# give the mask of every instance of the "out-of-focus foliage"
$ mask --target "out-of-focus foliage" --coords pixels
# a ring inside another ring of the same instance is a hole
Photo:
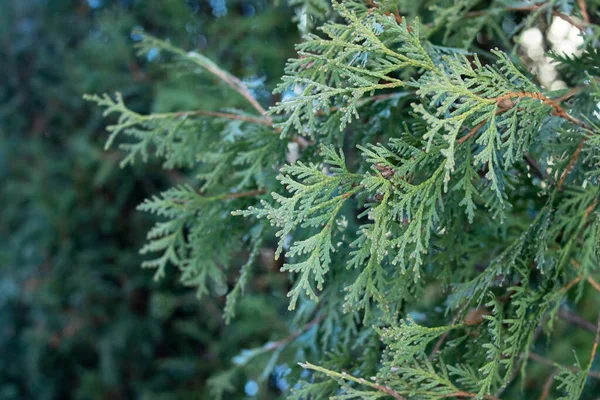
[[[152,53],[138,59],[132,46],[140,38],[131,32],[135,27],[206,53],[255,85],[258,98],[268,99],[297,35],[290,8],[273,6],[264,1],[28,0],[7,0],[0,3],[0,399],[185,399],[210,398],[223,387],[232,387],[231,395],[243,396],[246,382],[259,376],[241,363],[236,374],[208,380],[221,370],[229,370],[240,349],[257,346],[273,338],[289,336],[290,328],[282,322],[277,309],[285,307],[285,299],[272,296],[266,289],[281,284],[282,276],[268,274],[274,265],[259,252],[252,286],[257,290],[237,310],[236,320],[227,326],[217,315],[224,304],[222,299],[197,300],[193,292],[182,286],[177,276],[169,271],[163,281],[154,282],[150,271],[138,268],[144,257],[138,254],[152,221],[135,209],[143,200],[168,185],[187,183],[186,171],[162,171],[157,163],[121,170],[119,153],[102,151],[104,122],[96,109],[82,99],[82,93],[121,89],[131,107],[141,110],[165,110],[194,107],[235,106],[241,102],[207,77],[191,77],[184,71],[165,68],[157,63],[162,56]],[[273,380],[264,379],[262,396],[267,399],[281,392]],[[245,254],[232,252],[233,263],[244,264]]]

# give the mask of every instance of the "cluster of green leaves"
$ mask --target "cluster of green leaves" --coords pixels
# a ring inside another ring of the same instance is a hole
[[[597,300],[595,275],[600,264],[600,217],[598,213],[600,166],[596,105],[599,97],[595,42],[584,37],[587,51],[577,58],[554,55],[572,90],[554,93],[543,90],[517,56],[519,49],[511,44],[514,34],[554,16],[572,21],[570,1],[536,2],[527,6],[515,1],[439,1],[427,12],[409,2],[351,0],[342,2],[291,2],[301,9],[299,18],[328,19],[317,29],[309,27],[275,92],[282,97],[266,112],[251,87],[205,57],[145,35],[140,48],[170,54],[177,67],[214,76],[246,103],[235,109],[184,111],[143,115],[132,112],[119,97],[89,97],[119,117],[108,143],[118,135],[129,138],[121,145],[128,161],[151,154],[165,160],[165,166],[200,170],[194,185],[170,189],[140,206],[164,218],[150,232],[145,251],[159,251],[159,259],[145,263],[158,269],[159,278],[171,263],[180,269],[183,282],[198,287],[198,293],[224,294],[236,255],[249,254],[237,281],[230,286],[225,316],[231,321],[237,300],[249,283],[249,269],[260,250],[272,245],[274,258],[286,257],[281,269],[290,277],[288,296],[295,329],[288,337],[242,352],[233,364],[246,364],[272,353],[261,376],[300,360],[316,361],[302,365],[313,372],[292,392],[292,398],[377,398],[418,399],[518,397],[530,379],[546,379],[556,373],[529,362],[529,358],[548,360],[531,351],[546,348],[546,352],[571,365],[571,354],[559,345],[564,340],[590,361],[571,370],[557,363],[556,386],[547,385],[545,397],[576,399],[599,388],[591,377],[599,335],[585,318],[597,319],[598,307],[587,309],[583,319],[568,310]],[[565,324],[560,315],[576,319],[583,328],[584,346],[565,339],[575,327]],[[583,35],[596,29],[583,8],[576,8],[584,19]],[[315,342],[320,335],[321,350],[304,341],[309,333]],[[220,387],[227,392],[227,373],[223,371]]]

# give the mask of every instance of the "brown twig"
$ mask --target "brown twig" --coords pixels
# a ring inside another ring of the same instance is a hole
[[[585,211],[585,218],[587,221],[587,219],[597,206],[598,204],[598,197],[596,197],[590,206],[587,207]]]
[[[590,368],[594,361],[598,346],[598,345],[600,338],[600,313],[598,316],[596,327],[596,332],[592,349],[590,357],[589,364],[588,368]],[[591,376],[592,372],[590,370],[587,375]]]
[[[600,285],[593,277],[589,276],[588,275],[587,280],[594,289],[600,293]],[[578,270],[579,270],[581,266],[577,261],[573,260],[571,260],[572,265]],[[586,211],[591,208],[591,209],[595,208],[595,207],[597,203],[597,198],[594,203],[594,204],[586,209]],[[589,215],[589,213],[585,216]]]
[[[203,63],[204,68],[217,77],[236,91],[250,103],[254,109],[258,111],[264,119],[267,124],[272,125],[272,121],[270,117],[266,115],[266,111],[253,96],[247,87],[239,78],[219,68],[214,64],[206,62],[208,63]]]
[[[552,14],[557,17],[562,19],[567,22],[571,25],[573,26],[581,32],[585,31],[585,27],[583,24],[579,23],[574,20],[569,16],[563,13],[553,10]]]
[[[461,145],[475,135],[479,129],[480,129],[489,121],[485,120],[479,123],[473,128],[469,131],[469,133],[462,137],[457,140],[458,144]],[[499,107],[495,114],[498,115],[502,114],[509,110],[512,106],[506,107],[503,103],[502,101],[498,101]]]
[[[541,6],[536,5],[533,5],[529,6],[525,6],[507,7],[503,9],[502,10],[502,11],[507,12],[525,12],[534,11],[540,8]],[[475,11],[472,11],[465,14],[465,17],[469,18],[473,18],[489,14],[489,10],[479,10]]]
[[[461,391],[457,391],[459,392],[455,392],[445,395],[444,395],[440,398],[449,398],[453,397],[466,398],[474,398],[478,396],[478,394],[469,392]],[[492,395],[483,395],[482,399],[495,400],[501,400],[497,397]]]
[[[371,388],[383,393],[385,393],[389,395],[397,400],[406,400],[404,397],[395,391],[389,386],[380,385],[379,383],[369,381],[363,378],[357,377],[354,376],[345,372],[340,373],[336,371],[332,371],[309,363],[298,363],[301,367],[322,373],[329,376],[333,377],[339,380],[352,381],[359,384],[371,387]]]
[[[268,350],[276,349],[284,346],[288,344],[300,336],[300,335],[309,330],[314,326],[318,324],[324,320],[326,314],[321,314],[305,325],[301,328],[284,338],[277,341],[267,343],[264,347]]]
[[[572,97],[578,93],[582,88],[580,87],[574,87],[576,88],[571,88],[568,92],[563,95],[558,97],[553,100],[557,102],[558,103],[560,103]]]
[[[591,129],[588,125],[567,113],[558,102],[538,92],[511,92],[504,95],[499,96],[493,99],[499,104],[504,104],[507,102],[512,102],[512,99],[517,99],[528,98],[541,101],[546,105],[554,109],[553,114],[570,122],[591,132]]]
[[[494,98],[499,107],[495,114],[501,114],[511,109],[514,105],[513,99],[529,98],[541,101],[545,104],[553,108],[553,115],[560,117],[590,132],[591,128],[585,123],[570,115],[563,109],[559,103],[579,92],[579,88],[573,88],[565,95],[553,100],[540,93],[534,92],[513,92]],[[573,155],[571,161],[561,177],[558,185],[560,189],[569,172],[575,164],[584,145],[587,139],[584,139]],[[461,145],[474,136],[488,121],[484,120],[479,123],[474,127],[465,135],[457,140],[458,144]],[[545,179],[546,175],[537,162],[532,157],[525,155],[526,162],[532,167],[534,171],[541,179]]]
[[[530,166],[532,172],[541,180],[546,180],[547,176],[545,172],[541,167],[537,161],[530,154],[526,153],[523,157],[528,165]]]
[[[251,191],[236,193],[231,193],[223,196],[223,199],[227,199],[227,200],[231,199],[235,199],[254,196],[259,195],[266,193],[266,189],[257,189]]]
[[[525,98],[529,98],[543,102],[546,105],[553,108],[553,115],[564,119],[590,132],[591,132],[591,128],[587,124],[568,114],[561,106],[557,100],[553,100],[538,92],[512,92],[495,98],[496,104],[509,104],[508,108],[511,108],[510,104],[514,98],[518,99]],[[588,138],[584,138],[572,156],[570,161],[567,167],[561,176],[558,185],[559,190],[561,189],[563,184],[571,170],[576,163],[587,139]],[[474,132],[470,132],[467,136],[472,135],[480,128],[478,124]],[[469,138],[466,136],[465,140]]]
[[[585,24],[589,24],[590,22],[590,18],[588,13],[586,4],[585,0],[578,0],[577,2],[579,6],[582,17]]]
[[[563,308],[558,311],[558,316],[568,322],[581,328],[591,332],[595,332],[596,326],[592,323],[586,320],[582,317],[577,314],[566,309]]]
[[[435,344],[430,354],[429,359],[432,360],[434,356],[438,353],[441,347],[445,341],[450,332],[451,331],[446,331],[445,333],[441,335],[437,342]]]
[[[458,144],[461,145],[475,135],[475,134],[489,121],[485,120],[479,123],[473,128],[469,131],[469,133],[458,139]]]
[[[536,353],[530,352],[528,356],[531,360],[535,361],[548,366],[554,366],[558,365],[557,363]],[[600,379],[600,372],[590,371],[588,376],[596,379]],[[580,370],[579,368],[567,366],[562,366],[565,368],[573,372],[579,372]],[[597,341],[594,342],[597,348]],[[594,352],[595,355],[595,349]]]
[[[249,116],[230,113],[200,110],[193,110],[191,111],[182,111],[173,113],[161,114],[153,114],[154,117],[167,116],[179,117],[192,116],[210,116],[218,118],[223,118],[232,120],[236,120],[254,123],[269,126],[273,125],[263,118],[253,117]]]
[[[548,378],[545,383],[541,394],[538,400],[546,400],[548,397],[550,393],[554,379],[555,373],[553,372]]]
[[[561,289],[560,290],[564,292],[566,292],[570,290],[573,286],[580,282],[583,277],[582,276],[578,276],[571,281],[565,286]]]
[[[587,138],[582,139],[582,140],[577,148],[571,157],[571,158],[567,166],[561,175],[561,176],[558,183],[558,190],[562,189],[562,187],[567,177],[576,163],[583,148],[587,140]]]
[[[441,335],[437,342],[435,344],[429,356],[429,359],[432,360],[434,356],[438,353],[450,332],[451,331],[446,331],[445,333]],[[460,317],[464,312],[469,303],[467,301],[456,314],[453,318],[451,325],[455,325]]]

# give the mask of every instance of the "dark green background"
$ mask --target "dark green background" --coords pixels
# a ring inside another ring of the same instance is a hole
[[[2,0],[0,10],[0,399],[175,399],[216,397],[207,386],[208,376],[231,367],[231,358],[244,348],[260,345],[279,333],[282,338],[290,333],[278,315],[286,300],[278,302],[259,289],[242,304],[235,322],[227,327],[220,316],[224,298],[196,300],[193,290],[180,286],[175,273],[158,283],[152,281],[153,272],[139,268],[142,258],[138,253],[152,219],[134,210],[143,199],[174,183],[193,175],[187,171],[162,171],[160,165],[148,164],[119,170],[119,151],[103,151],[106,123],[96,108],[82,100],[82,94],[121,91],[131,107],[143,113],[195,108],[216,109],[236,105],[240,100],[208,78],[191,78],[160,66],[157,61],[135,57],[133,27],[138,27],[188,50],[199,50],[241,78],[265,80],[257,95],[266,104],[298,37],[291,9],[265,1],[112,0]],[[230,396],[244,397],[245,380],[237,377]],[[280,391],[272,383],[263,398],[275,397]]]

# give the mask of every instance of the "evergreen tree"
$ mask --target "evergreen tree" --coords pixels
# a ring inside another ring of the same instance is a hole
[[[142,113],[132,110],[123,94],[86,96],[114,118],[106,148],[117,144],[123,152],[123,166],[158,158],[165,168],[192,172],[194,179],[151,196],[138,207],[158,217],[141,252],[159,280],[177,266],[181,282],[194,288],[200,299],[227,294],[222,317],[231,322],[255,285],[257,260],[270,248],[289,279],[288,312],[279,311],[291,327],[290,334],[243,351],[210,380],[214,398],[226,397],[240,371],[251,370],[259,383],[272,378],[295,399],[363,399],[530,398],[591,399],[600,392],[599,373],[593,368],[600,333],[598,272],[600,251],[599,179],[600,175],[598,103],[598,1],[455,1],[350,0],[346,1],[292,1],[299,27],[305,34],[272,97],[256,79],[239,78],[201,52],[137,31],[139,52],[146,57],[156,53],[173,68],[191,75],[212,79],[216,88],[229,90],[231,103],[212,101],[210,108],[170,110]],[[543,31],[558,18],[578,31],[582,50],[574,56],[550,52],[566,88],[551,91],[527,66],[519,37],[530,27]],[[254,380],[245,392],[255,394]],[[281,287],[273,285],[276,298]]]

